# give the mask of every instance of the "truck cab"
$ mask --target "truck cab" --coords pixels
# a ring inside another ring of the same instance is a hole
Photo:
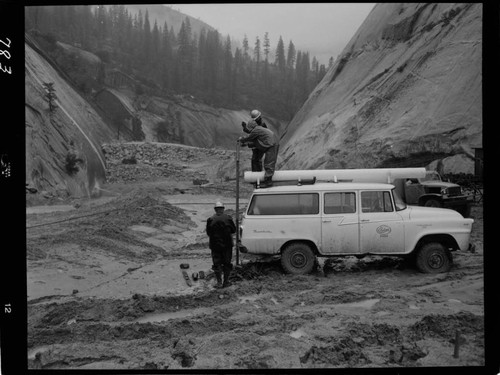
[[[470,214],[473,197],[465,194],[460,185],[449,182],[443,181],[440,175],[437,171],[426,171],[426,176],[419,178],[407,178],[394,181],[398,191],[407,204],[431,207],[448,208],[453,209],[460,213],[465,217],[469,217]]]
[[[473,220],[465,218],[456,211],[433,207],[408,206],[391,183],[321,182],[305,185],[300,183],[293,185],[286,185],[254,190],[241,221],[239,250],[244,253],[281,256],[281,264],[287,273],[304,274],[312,271],[318,257],[381,255],[386,256],[414,256],[417,267],[422,272],[434,273],[448,271],[452,263],[452,251],[468,249]]]

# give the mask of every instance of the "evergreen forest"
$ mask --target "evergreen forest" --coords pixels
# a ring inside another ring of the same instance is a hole
[[[106,83],[106,73],[115,68],[145,84],[136,87],[137,94],[142,94],[146,86],[150,93],[157,95],[187,95],[212,106],[232,109],[258,108],[273,117],[289,121],[307,98],[309,94],[326,73],[326,67],[305,51],[297,50],[291,40],[285,43],[281,36],[276,46],[271,49],[268,32],[250,42],[245,35],[241,47],[234,47],[229,36],[224,38],[217,30],[202,29],[199,33],[193,32],[189,17],[184,18],[180,30],[176,33],[171,25],[151,23],[148,12],[133,14],[123,5],[100,6],[74,5],[70,6],[29,6],[25,8],[25,32],[43,36],[54,51],[57,40],[93,53],[101,59],[101,65],[96,82],[98,86]],[[90,91],[89,80],[82,72],[79,86],[82,91]],[[66,63],[63,69],[78,69],[74,61]],[[331,57],[329,65],[334,63]]]

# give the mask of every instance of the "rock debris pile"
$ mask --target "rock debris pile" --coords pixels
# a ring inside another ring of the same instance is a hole
[[[137,143],[119,143],[102,145],[102,150],[106,158],[108,183],[142,181],[150,181],[163,177],[189,179],[208,179],[210,172],[218,169],[217,162],[222,165],[230,163],[234,158],[234,152],[229,150],[200,148],[180,145],[161,143]],[[209,160],[216,160],[215,166],[214,163],[204,171],[192,171],[192,165],[204,164]]]

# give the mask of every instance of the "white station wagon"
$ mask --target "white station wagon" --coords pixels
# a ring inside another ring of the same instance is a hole
[[[392,184],[376,183],[327,182],[304,185],[286,185],[254,190],[240,225],[240,252],[254,254],[281,255],[281,262],[286,273],[305,274],[313,270],[317,257],[344,256],[356,256],[360,258],[366,255],[401,256],[413,255],[418,269],[423,272],[434,273],[449,271],[452,261],[451,251],[468,249],[473,219],[465,218],[454,210],[430,207],[409,206],[400,198]]]

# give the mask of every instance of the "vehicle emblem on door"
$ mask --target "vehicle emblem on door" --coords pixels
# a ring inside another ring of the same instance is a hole
[[[388,235],[391,231],[391,227],[390,227],[387,225],[382,225],[378,227],[377,226],[376,231],[380,236],[387,237]]]

